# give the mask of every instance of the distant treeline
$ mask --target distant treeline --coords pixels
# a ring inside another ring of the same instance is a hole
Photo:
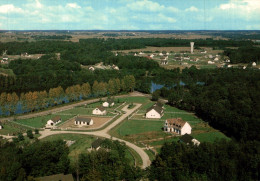
[[[41,35],[37,35],[35,36],[30,36],[33,38],[37,40],[42,40],[46,39],[55,40],[67,40],[73,37],[69,35],[47,35],[45,36]]]
[[[249,47],[241,47],[237,49],[227,49],[224,51],[224,55],[228,56],[230,59],[231,63],[235,63],[233,64],[240,63],[245,63],[260,62],[260,48],[256,47],[251,47],[251,46]]]

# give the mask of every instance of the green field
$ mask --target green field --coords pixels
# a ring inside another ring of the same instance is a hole
[[[3,127],[4,128],[0,130],[0,134],[3,135],[16,135],[20,132],[25,132],[27,128],[19,125],[15,125],[17,124],[7,122],[7,123],[2,124]]]
[[[47,121],[54,117],[58,115],[59,116],[62,118],[62,122],[58,124],[58,125],[67,120],[75,116],[76,115],[67,115],[51,114],[53,115],[49,115],[37,117],[28,119],[24,119],[16,120],[16,122],[17,122],[24,125],[30,126],[36,128],[42,128],[46,125]]]
[[[77,115],[86,115],[90,116],[93,115],[92,112],[95,107],[98,107],[96,106],[93,108],[87,108],[81,107],[77,107],[67,110],[60,112],[58,113],[62,115],[63,114],[72,115],[76,116]],[[106,108],[107,112],[106,116],[114,116],[115,114],[110,113],[115,111],[114,110],[113,108]]]
[[[123,102],[132,103],[130,102],[137,103],[146,103],[149,99],[146,97],[122,97],[124,98],[119,98],[120,103],[121,102]]]

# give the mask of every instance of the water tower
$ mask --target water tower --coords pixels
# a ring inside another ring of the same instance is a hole
[[[192,55],[193,54],[194,48],[194,42],[190,42],[191,50]]]

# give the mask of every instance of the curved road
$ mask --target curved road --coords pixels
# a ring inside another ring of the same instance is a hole
[[[111,129],[117,125],[135,111],[139,108],[140,108],[141,104],[134,104],[136,105],[134,108],[130,109],[126,108],[129,106],[127,104],[122,110],[126,112],[126,113],[119,117],[119,118],[104,129],[99,131],[90,132],[86,132],[68,131],[52,131],[48,130],[40,131],[41,136],[38,138],[41,139],[51,135],[60,134],[80,134],[93,135],[110,139],[111,137],[108,133]],[[151,163],[151,162],[148,156],[145,151],[141,148],[129,142],[118,138],[112,137],[113,140],[117,140],[123,142],[128,146],[133,149],[139,154],[141,158],[143,163],[142,168],[144,168],[148,167]]]

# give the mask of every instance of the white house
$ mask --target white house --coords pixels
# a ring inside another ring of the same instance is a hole
[[[208,60],[208,64],[215,64],[215,62],[209,61]]]
[[[146,118],[158,118],[158,119],[162,117],[164,112],[163,107],[161,107],[157,104],[154,105],[148,109],[147,108],[146,116],[145,114]]]
[[[0,123],[0,129],[3,129],[3,127]]]
[[[218,61],[219,59],[217,56],[214,60],[214,61]]]
[[[164,131],[169,132],[176,133],[180,135],[189,134],[191,134],[191,131],[192,129],[189,123],[185,121],[184,121],[180,118],[175,118],[171,119],[167,119],[166,122],[165,120]]]
[[[199,146],[200,142],[196,139],[192,137],[192,136],[188,134],[184,134],[184,135],[180,137],[179,142],[184,143],[188,145],[191,144]]]
[[[151,53],[150,58],[153,58],[154,56],[154,54],[152,54]]]
[[[112,67],[112,69],[117,70],[119,70],[119,67],[113,64]]]
[[[161,60],[161,65],[167,65],[168,63],[168,61],[166,60]]]
[[[256,62],[254,62],[253,61],[252,66],[256,66]]]
[[[246,66],[243,66],[243,69],[246,69]]]
[[[103,102],[102,106],[105,107],[110,107],[114,106],[114,100],[112,99],[108,99],[107,101]]]
[[[159,56],[163,56],[163,53],[159,53]]]
[[[209,54],[211,55],[208,55],[209,58],[213,58],[213,55]]]
[[[166,55],[170,55],[167,51]]]
[[[137,56],[136,52],[134,55],[135,56]]]
[[[226,66],[229,68],[230,68],[233,66],[231,65]]]
[[[142,51],[138,54],[140,55],[144,54]]]
[[[91,65],[88,69],[92,71],[94,71],[96,69],[92,66]]]
[[[95,108],[92,112],[92,114],[97,115],[105,115],[106,113],[106,111],[103,106],[102,106]]]
[[[225,61],[226,63],[230,63],[230,59],[226,59]]]
[[[52,127],[59,123],[60,121],[61,123],[61,119],[62,120],[60,116],[56,116],[51,119],[47,121],[46,127]]]
[[[74,121],[75,125],[84,126],[89,125],[93,125],[94,121],[93,123],[93,119],[89,118],[80,117],[76,117],[75,119],[75,123]]]

